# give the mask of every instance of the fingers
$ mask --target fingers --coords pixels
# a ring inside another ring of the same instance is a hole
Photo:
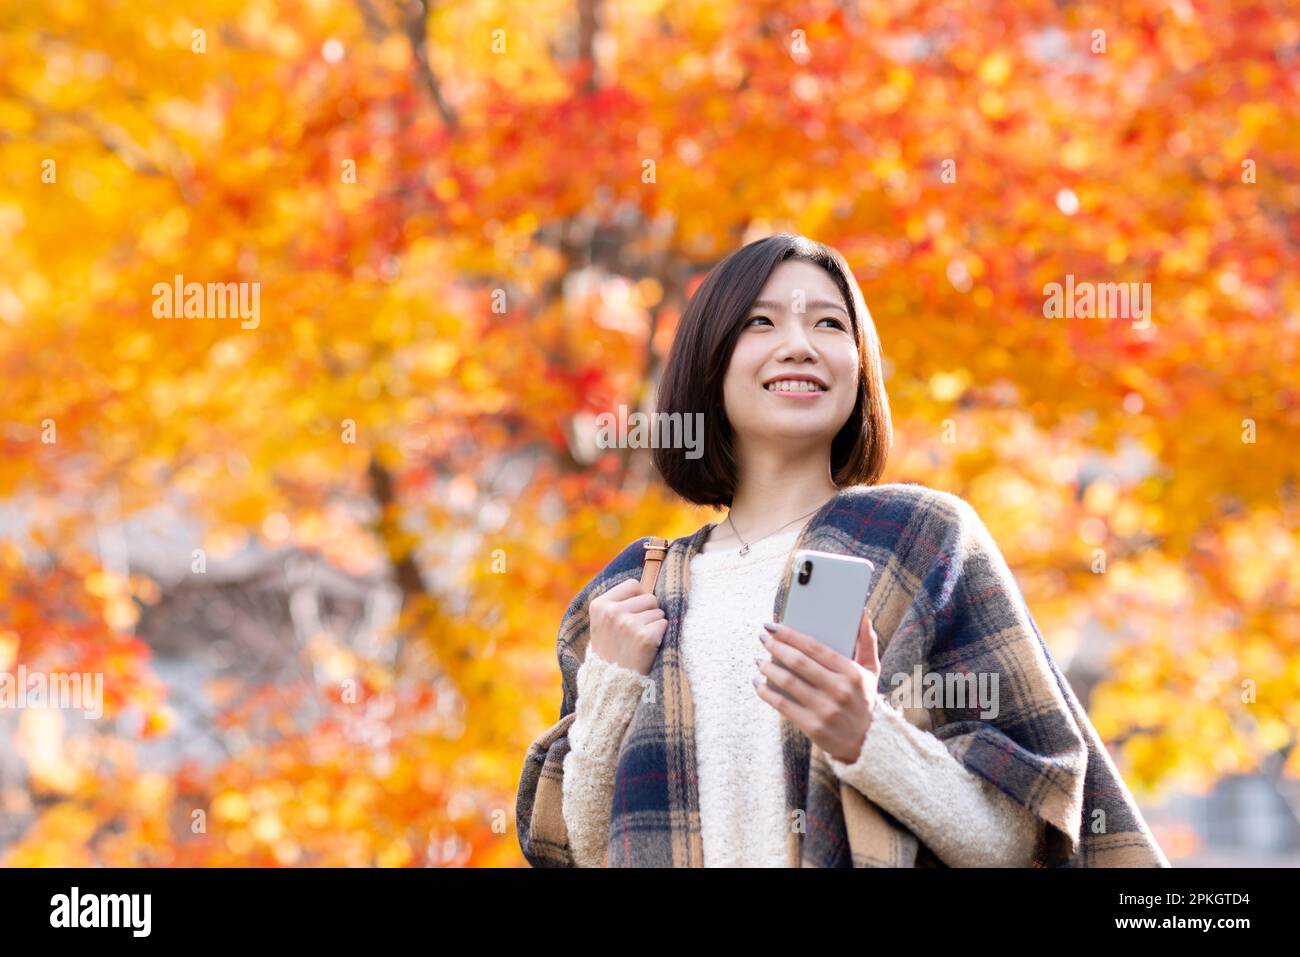
[[[769,685],[784,692],[803,705],[808,705],[818,697],[819,689],[816,676],[810,682],[795,668],[778,661],[774,658],[770,660],[761,660],[757,662],[759,672]],[[809,663],[815,667],[815,663]]]
[[[880,669],[878,639],[870,616],[864,608],[854,652],[853,661],[870,670],[878,673]]]
[[[591,639],[591,649],[606,660],[631,668],[644,675],[649,673],[667,632],[668,620],[656,597],[643,589],[637,579],[627,578],[592,599],[589,611]]]
[[[637,625],[644,636],[644,640],[657,651],[662,645],[667,629],[668,624],[666,616]]]
[[[773,662],[783,666],[787,673],[793,674],[802,684],[820,688],[825,682],[825,676],[828,670],[807,656],[799,649],[791,644],[773,640],[769,640],[766,644],[767,649],[771,655]],[[776,669],[774,673],[779,673],[782,669]]]
[[[784,696],[775,689],[776,681],[765,674],[755,682],[756,693],[766,702],[800,728],[812,727],[816,718],[801,700]]]
[[[642,591],[639,581],[627,579],[598,596],[592,603],[593,610],[600,609],[600,614],[614,616],[625,614],[633,614],[660,607],[655,594]]]
[[[659,599],[650,594],[641,593],[614,603],[615,610],[628,615],[633,615],[640,611],[646,611],[659,608]]]
[[[604,596],[609,603],[617,605],[619,611],[636,612],[645,610],[649,608],[658,607],[658,599],[654,594],[643,590],[639,582],[635,579],[628,579],[605,592]]]
[[[628,578],[602,593],[602,597],[617,601],[639,594],[643,593],[639,580],[635,578]]]
[[[662,621],[666,623],[666,614],[661,608],[655,607],[629,616],[632,622],[638,625],[645,625],[650,624],[656,621]]]
[[[797,631],[782,624],[775,623],[776,630],[768,635],[777,640],[769,643],[769,650],[777,657],[775,649],[783,645],[797,649],[814,662],[829,671],[840,674],[847,674],[846,668],[849,661],[821,642],[802,632]],[[797,659],[792,658],[788,661],[781,659],[788,664]]]

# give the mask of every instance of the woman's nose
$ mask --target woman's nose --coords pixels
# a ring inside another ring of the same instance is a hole
[[[784,358],[790,356],[801,359],[814,354],[807,336],[802,329],[795,329],[784,332],[777,353],[778,358]]]

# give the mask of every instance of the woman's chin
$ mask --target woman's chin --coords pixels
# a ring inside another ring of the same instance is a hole
[[[742,430],[748,435],[760,441],[769,441],[775,444],[780,443],[814,444],[820,442],[828,443],[832,441],[839,430],[820,416],[777,415],[766,419],[761,426],[751,430]]]

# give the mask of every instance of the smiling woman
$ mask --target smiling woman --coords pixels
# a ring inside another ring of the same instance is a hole
[[[630,544],[572,601],[561,625],[557,651],[566,689],[559,722],[535,741],[525,762],[517,805],[520,845],[531,864],[582,866],[982,866],[1167,864],[1122,783],[1112,779],[1104,751],[1043,643],[1005,563],[971,507],[954,495],[916,485],[878,485],[892,440],[879,341],[859,288],[840,253],[804,237],[781,234],[748,245],[722,261],[706,277],[682,316],[655,403],[660,414],[705,415],[703,455],[660,446],[651,455],[666,484],[689,502],[728,510],[726,519],[669,544],[655,591],[640,587],[643,541]],[[801,548],[868,559],[877,569],[855,633],[842,636],[852,658],[780,622],[793,554]],[[895,707],[881,674],[991,676],[994,699],[979,713],[962,701],[923,699],[921,707]],[[1107,834],[1084,833],[1083,822],[1101,815]]]
[[[784,472],[782,484],[790,488],[792,476],[772,458],[807,462],[807,453],[830,441],[829,476],[817,459],[801,467],[799,481],[810,485],[791,496],[816,504],[817,488],[828,494],[837,487],[875,482],[882,473],[893,436],[882,371],[879,338],[856,279],[838,251],[802,237],[779,234],[744,247],[712,269],[686,308],[659,388],[656,408],[663,412],[703,412],[708,416],[703,456],[690,462],[668,450],[654,453],[654,463],[669,486],[690,503],[737,509],[736,521],[749,508],[734,503],[740,473],[775,476]],[[823,392],[791,392],[790,380],[816,382]],[[807,509],[789,509],[788,519]],[[777,391],[768,387],[773,383],[786,383]]]

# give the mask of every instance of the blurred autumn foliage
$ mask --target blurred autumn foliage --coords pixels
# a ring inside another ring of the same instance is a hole
[[[106,717],[73,741],[49,715],[23,713],[13,742],[27,777],[0,781],[0,862],[9,865],[518,865],[513,796],[527,743],[559,713],[554,635],[567,601],[612,555],[640,534],[683,534],[718,516],[676,505],[657,483],[645,451],[594,449],[592,416],[647,402],[685,299],[711,263],[750,239],[785,228],[841,248],[860,278],[883,341],[898,439],[886,480],[921,482],[966,496],[994,532],[1048,641],[1064,661],[1085,653],[1099,630],[1114,639],[1089,711],[1137,793],[1259,767],[1300,777],[1300,512],[1296,483],[1300,444],[1300,12],[1279,0],[884,2],[417,2],[413,0],[161,0],[143,6],[99,0],[2,1],[0,17],[0,501],[23,516],[22,532],[0,539],[0,667],[104,672]],[[213,733],[246,732],[220,762],[143,766],[139,746],[175,733],[167,693],[136,627],[163,589],[95,545],[102,527],[173,499],[199,520],[212,564],[250,538],[391,583],[401,608],[378,641],[352,643],[322,624],[303,640],[304,677],[266,694],[214,696]],[[1150,282],[1153,321],[1044,318],[1044,286],[1070,275],[1095,282]],[[260,325],[216,318],[155,318],[153,287],[182,274],[188,281],[260,283]]]

